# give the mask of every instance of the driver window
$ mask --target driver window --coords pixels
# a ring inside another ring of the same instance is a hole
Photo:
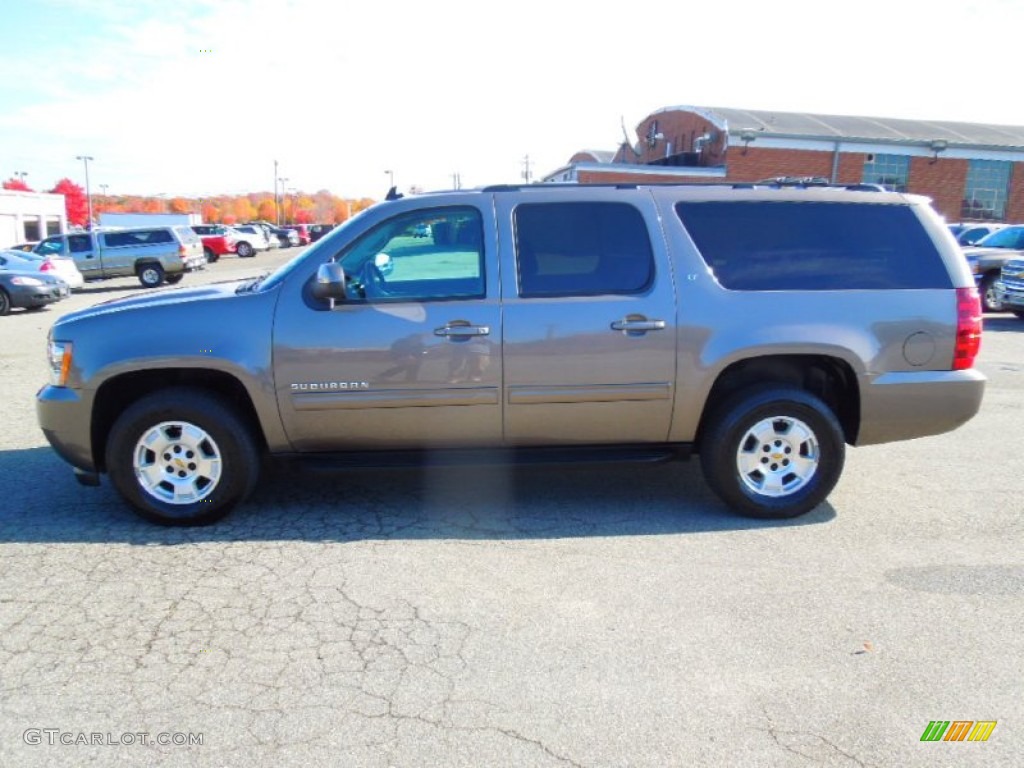
[[[340,259],[349,283],[349,294],[352,298],[373,301],[411,301],[480,298],[485,296],[483,261],[483,231],[481,215],[477,209],[460,207],[422,210],[400,215],[382,223],[358,240]]]

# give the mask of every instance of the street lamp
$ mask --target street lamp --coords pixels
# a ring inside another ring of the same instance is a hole
[[[14,176],[18,177],[21,182],[24,183],[24,180],[28,173],[23,171],[15,171]]]
[[[75,158],[84,162],[87,198],[87,208],[88,214],[87,225],[87,229],[91,230],[93,217],[91,196],[89,178],[88,163],[94,160],[93,156],[88,156],[80,155]]]
[[[392,170],[387,170],[383,172],[389,176],[389,190],[394,187],[394,174]]]
[[[280,205],[275,198],[275,206],[277,210],[277,224],[280,225],[281,221],[280,207],[283,207],[284,198],[286,193],[285,189],[285,185],[290,179],[286,177],[280,177],[276,180],[280,183],[280,188],[282,193],[281,197],[281,201]]]

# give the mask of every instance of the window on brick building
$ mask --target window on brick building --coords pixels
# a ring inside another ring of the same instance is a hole
[[[868,155],[864,165],[863,176],[863,182],[870,184],[879,184],[892,191],[903,192],[907,191],[907,187],[909,172],[909,157],[904,155],[873,154],[875,155]]]
[[[1008,161],[982,160],[970,160],[969,164],[962,207],[962,218],[966,220],[1005,220],[1006,211],[1012,164]]]

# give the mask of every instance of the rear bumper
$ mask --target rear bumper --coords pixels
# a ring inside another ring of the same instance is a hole
[[[50,285],[36,286],[25,286],[11,285],[8,289],[12,308],[31,308],[43,306],[58,301],[68,294],[62,294],[59,287]]]
[[[986,380],[985,376],[975,369],[958,371],[932,371],[892,373],[861,380],[861,425],[855,445],[869,445],[940,434],[954,430],[971,419],[980,408]]]
[[[91,473],[98,470],[92,454],[90,419],[92,408],[92,393],[61,387],[46,385],[37,393],[36,402],[37,421],[47,440],[59,456],[74,467]]]

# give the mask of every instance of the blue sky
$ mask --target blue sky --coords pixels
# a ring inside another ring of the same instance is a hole
[[[310,191],[326,188],[345,197],[382,197],[390,169],[400,187],[446,188],[457,171],[465,186],[518,181],[527,153],[536,173],[554,170],[580,148],[615,149],[623,118],[629,131],[651,111],[675,104],[985,122],[1024,125],[1024,111],[1014,93],[1021,57],[1015,41],[1024,26],[1024,0],[974,0],[953,5],[913,0],[718,2],[683,0],[611,4],[568,1],[361,0],[3,0],[0,4],[0,178],[25,170],[34,189],[48,188],[64,175],[84,184],[81,154],[89,155],[92,190],[106,183],[111,193],[199,196],[272,189],[275,158],[287,187]]]

